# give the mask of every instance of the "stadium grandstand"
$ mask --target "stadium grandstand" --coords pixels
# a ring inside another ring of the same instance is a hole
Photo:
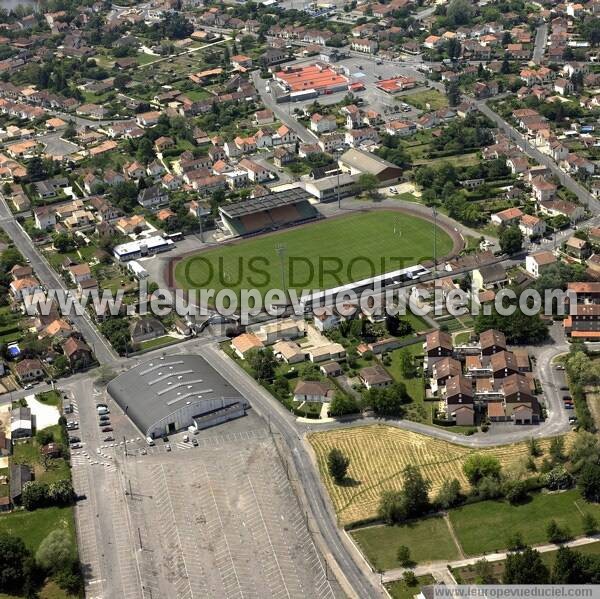
[[[298,224],[318,218],[320,214],[311,204],[309,200],[311,196],[304,190],[300,188],[293,188],[288,190],[221,206],[219,210],[223,230],[234,236],[249,236]]]

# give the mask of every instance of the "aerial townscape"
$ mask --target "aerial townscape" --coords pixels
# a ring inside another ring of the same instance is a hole
[[[600,572],[600,0],[259,0],[2,0],[0,4],[0,599],[339,599],[463,597],[463,585],[599,585]]]

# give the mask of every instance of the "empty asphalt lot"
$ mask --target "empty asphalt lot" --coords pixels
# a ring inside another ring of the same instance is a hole
[[[274,442],[265,426],[255,429],[259,418],[247,418],[248,429],[244,431],[244,418],[232,424],[235,431],[228,431],[226,425],[211,430],[198,447],[175,441],[172,452],[160,451],[128,458],[126,477],[131,490],[130,504],[133,530],[139,529],[140,554],[150,554],[152,563],[142,575],[154,590],[153,596],[197,598],[215,597],[222,598],[325,598],[341,596],[334,583],[327,580],[325,567],[311,539],[305,519],[277,453]]]

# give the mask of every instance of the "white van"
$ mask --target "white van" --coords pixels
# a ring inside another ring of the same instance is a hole
[[[97,411],[98,415],[105,415],[109,413],[109,412],[108,408],[99,406],[98,408],[97,406]]]
[[[146,437],[146,441],[148,445],[149,446],[153,446],[155,445],[154,441],[152,437]]]

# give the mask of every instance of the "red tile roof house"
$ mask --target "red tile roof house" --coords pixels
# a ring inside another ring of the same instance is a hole
[[[65,355],[69,361],[70,365],[73,370],[84,368],[90,365],[93,360],[92,352],[85,342],[75,337],[71,337],[63,343],[62,348]]]
[[[43,378],[45,373],[41,362],[37,359],[25,359],[15,364],[15,371],[18,377],[21,382],[29,382]]]
[[[333,391],[326,383],[318,381],[299,381],[294,389],[294,400],[300,402],[325,402],[331,400]]]

